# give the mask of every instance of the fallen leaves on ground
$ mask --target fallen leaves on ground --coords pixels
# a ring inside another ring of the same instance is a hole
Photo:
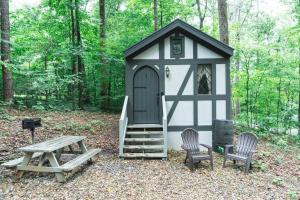
[[[169,152],[169,161],[153,160],[122,160],[118,158],[118,133],[117,124],[119,115],[79,111],[66,113],[49,111],[38,112],[34,111],[21,111],[12,109],[7,111],[9,115],[14,116],[9,120],[0,120],[0,162],[20,155],[15,151],[19,147],[30,144],[30,132],[21,130],[21,119],[28,117],[42,117],[43,127],[37,129],[36,134],[37,141],[42,141],[62,135],[85,135],[88,148],[101,148],[103,151],[92,165],[82,167],[78,173],[68,178],[67,182],[63,184],[57,183],[53,174],[46,174],[28,173],[20,180],[15,180],[15,172],[0,167],[0,198],[9,199],[290,199],[300,199],[300,172],[299,148],[291,148],[284,150],[275,147],[263,141],[259,142],[258,152],[255,156],[254,168],[248,176],[244,174],[241,165],[234,166],[232,162],[227,162],[226,168],[222,169],[222,158],[220,154],[214,153],[214,170],[210,171],[209,162],[204,162],[192,173],[183,163],[185,156],[184,152]]]

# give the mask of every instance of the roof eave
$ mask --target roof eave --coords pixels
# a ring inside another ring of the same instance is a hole
[[[233,55],[233,53],[234,49],[218,40],[217,40],[210,36],[200,31],[194,27],[186,23],[181,20],[178,19],[168,25],[157,31],[156,31],[144,39],[130,47],[125,50],[124,53],[126,58],[129,57],[136,52],[142,48],[152,43],[153,43],[164,35],[173,30],[177,28],[180,28],[188,32],[203,41],[204,41],[217,48],[229,57]]]

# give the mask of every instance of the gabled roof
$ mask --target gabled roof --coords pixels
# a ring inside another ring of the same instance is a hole
[[[125,50],[125,56],[126,58],[134,56],[141,52],[155,43],[159,40],[163,38],[165,38],[177,31],[178,31],[199,41],[200,43],[209,48],[226,57],[229,57],[233,55],[233,51],[234,49],[218,40],[217,40],[203,32],[190,25],[183,21],[179,19],[177,19],[172,22],[166,26],[156,31],[149,36],[137,43]]]

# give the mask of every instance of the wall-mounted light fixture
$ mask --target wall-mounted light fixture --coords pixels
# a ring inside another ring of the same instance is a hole
[[[169,78],[170,74],[170,70],[168,66],[165,68],[166,77]]]

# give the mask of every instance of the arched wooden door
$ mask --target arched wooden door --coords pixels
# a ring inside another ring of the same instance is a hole
[[[159,124],[159,106],[160,102],[159,97],[159,78],[157,73],[151,68],[146,66],[137,71],[134,77],[133,86],[133,119],[134,123],[141,124]]]

